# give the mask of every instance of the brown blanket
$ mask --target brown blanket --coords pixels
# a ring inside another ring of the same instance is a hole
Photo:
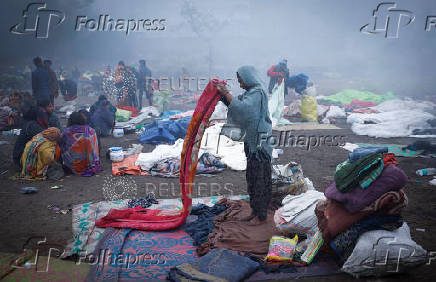
[[[225,200],[227,207],[225,211],[215,218],[215,224],[213,232],[209,236],[209,240],[201,246],[198,250],[199,255],[205,255],[210,249],[215,248],[227,249],[244,252],[248,252],[263,259],[268,253],[270,238],[275,235],[280,235],[280,232],[276,229],[273,218],[274,214],[274,210],[269,208],[268,213],[267,220],[257,225],[253,225],[249,222],[238,220],[251,214],[251,209],[248,200],[240,200],[236,201],[230,200]]]

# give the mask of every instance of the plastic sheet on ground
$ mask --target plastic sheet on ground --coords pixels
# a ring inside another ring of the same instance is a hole
[[[156,120],[152,123],[144,127],[142,132],[139,137],[139,142],[144,143],[148,143],[157,144],[166,143],[173,144],[177,139],[185,137],[186,133],[191,117],[187,117],[176,120],[164,121],[158,121]]]
[[[116,121],[122,122],[126,122],[127,121],[131,118],[132,112],[130,111],[125,110],[117,108],[117,110],[115,114],[115,117]]]
[[[223,123],[218,123],[206,129],[202,140],[200,152],[209,152],[220,157],[222,162],[227,165],[230,169],[235,170],[241,171],[246,169],[246,158],[244,150],[244,146],[243,142],[234,141],[226,136],[220,134]]]
[[[352,124],[351,130],[358,135],[367,135],[373,137],[382,137],[386,138],[395,137],[404,137],[412,135],[413,129],[424,129],[431,128],[430,124],[427,123],[427,120],[434,119],[435,115],[417,110],[412,110],[400,110],[385,112],[370,114],[364,114],[354,113],[348,116],[347,123]]]
[[[148,171],[156,164],[160,161],[169,158],[180,158],[181,153],[183,148],[183,144],[184,140],[179,138],[173,145],[166,145],[164,144],[156,146],[156,147],[152,152],[148,153],[140,153],[135,163],[136,166],[140,166],[141,170]]]
[[[157,118],[155,119],[158,120],[167,120],[171,118],[172,116],[183,113],[182,111],[176,110],[169,110],[171,111],[167,111],[161,112],[160,116]]]
[[[284,124],[290,124],[290,121],[286,120],[283,116],[284,112],[284,83],[279,84],[281,85],[276,84],[273,89],[271,95],[269,95],[268,100],[268,108],[270,115],[270,117],[272,122],[272,126],[274,126]]]
[[[424,150],[413,150],[406,148],[408,147],[407,145],[393,144],[379,144],[359,143],[355,144],[347,142],[344,146],[339,146],[342,148],[351,152],[353,152],[355,148],[364,147],[387,147],[389,153],[393,153],[397,156],[406,157],[415,157],[419,156],[424,153]],[[435,156],[435,154],[430,154],[430,156]]]
[[[331,106],[326,115],[326,118],[332,118],[330,117],[337,118],[346,117],[346,115],[345,111],[341,108],[337,106]]]
[[[202,139],[199,155],[206,153],[210,153],[220,158],[222,163],[224,163],[229,168],[233,170],[242,171],[246,169],[246,158],[244,150],[244,143],[232,140],[226,136],[220,134],[223,123],[218,123],[207,128]],[[172,145],[166,145],[162,144],[157,146],[151,153],[141,153],[136,161],[136,165],[140,165],[143,170],[149,170],[155,164],[161,160],[168,158],[175,157],[180,158],[183,145],[183,140],[179,139]],[[147,131],[142,133],[145,137]]]
[[[155,90],[153,93],[153,100],[154,104],[159,108],[157,109],[161,112],[164,112],[168,110],[169,104],[169,99],[170,91],[166,90]]]
[[[403,110],[411,110],[422,111],[426,112],[435,109],[436,105],[434,103],[428,102],[421,102],[416,100],[408,99],[403,100],[397,99],[393,99],[395,100],[386,101],[372,108],[380,112],[387,112]]]
[[[371,101],[377,104],[381,103],[385,101],[390,100],[395,98],[394,94],[390,92],[382,95],[373,93],[368,91],[362,91],[350,89],[346,89],[333,95],[327,96],[320,99],[320,100],[329,102],[333,103],[346,104],[350,104],[353,100],[357,99],[361,101]]]
[[[133,118],[127,121],[120,122],[116,122],[115,126],[118,127],[124,127],[124,128],[133,126],[139,124],[145,120],[152,117],[156,117],[160,115],[159,111],[154,107],[150,106],[142,109],[140,114]]]
[[[170,120],[180,119],[181,118],[188,117],[192,117],[194,113],[194,110],[189,110],[191,111],[180,112],[182,113],[175,114],[169,117]]]

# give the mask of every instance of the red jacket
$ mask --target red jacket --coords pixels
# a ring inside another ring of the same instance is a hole
[[[276,65],[272,65],[267,72],[267,75],[272,78],[277,78],[278,80],[278,84],[280,85],[283,80],[284,76],[284,73],[282,72],[275,72]]]

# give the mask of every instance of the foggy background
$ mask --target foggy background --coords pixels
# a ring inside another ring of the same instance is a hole
[[[182,67],[187,75],[207,77],[234,78],[237,68],[245,64],[253,65],[265,76],[268,68],[283,58],[287,59],[291,74],[306,73],[317,86],[319,94],[333,94],[345,88],[373,91],[380,94],[390,91],[402,96],[434,96],[436,87],[435,66],[436,29],[425,32],[426,16],[436,16],[436,0],[396,0],[397,8],[412,11],[416,17],[413,23],[401,29],[398,39],[386,39],[382,34],[368,35],[359,31],[363,25],[370,23],[372,12],[381,1],[363,0],[229,0],[224,1],[186,0],[116,0],[46,1],[48,8],[63,11],[66,15],[66,21],[58,26],[51,26],[49,39],[37,39],[32,35],[17,35],[9,33],[9,28],[22,21],[22,12],[28,4],[38,1],[2,0],[0,12],[1,36],[0,59],[2,72],[16,68],[23,69],[25,65],[32,66],[32,58],[38,55],[53,60],[55,71],[62,64],[67,70],[77,65],[82,72],[87,70],[102,71],[106,65],[115,66],[120,59],[129,64],[137,64],[138,59],[146,59],[154,77],[182,77]],[[149,31],[126,34],[118,31],[74,31],[76,17],[81,15],[96,19],[101,14],[107,14],[116,19],[162,19],[166,19],[164,31]]]

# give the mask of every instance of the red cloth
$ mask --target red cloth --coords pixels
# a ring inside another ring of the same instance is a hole
[[[136,166],[135,163],[138,157],[138,154],[133,155],[125,157],[122,162],[112,162],[112,175],[115,176],[126,175],[124,174],[133,175],[148,175],[150,174],[145,171],[141,170],[140,166]]]
[[[378,111],[371,108],[357,108],[359,109],[354,109],[353,108],[352,113],[358,113],[367,114],[378,113]]]
[[[369,101],[362,101],[357,99],[353,99],[350,104],[344,104],[344,107],[347,108],[364,108],[373,107],[377,105],[375,102]]]
[[[395,157],[395,154],[391,153],[387,153],[383,154],[383,159],[384,167],[389,166],[387,165],[392,164],[398,166],[399,164]]]
[[[135,207],[137,208],[123,209],[124,210],[111,209],[107,215],[101,219],[97,220],[96,225],[99,227],[115,227],[120,228],[143,229],[148,225],[154,222],[150,220],[154,217],[159,219],[153,223],[158,223],[161,221],[170,222],[174,222],[178,220],[180,216],[178,214],[174,215],[160,215],[160,210],[145,209],[141,207]]]
[[[283,80],[284,76],[284,73],[282,72],[276,72],[274,71],[276,66],[274,65],[267,71],[267,75],[271,77],[278,77],[278,84],[280,85]]]
[[[96,226],[101,227],[108,227],[129,228],[152,231],[162,231],[176,228],[182,225],[191,211],[192,203],[193,186],[198,160],[198,153],[203,135],[210,117],[221,97],[217,90],[216,85],[217,82],[226,83],[213,78],[208,84],[202,94],[197,105],[186,133],[181,157],[180,178],[180,183],[183,206],[181,210],[170,211],[170,210],[131,209],[119,210],[111,209],[105,217],[101,218],[96,221]]]

